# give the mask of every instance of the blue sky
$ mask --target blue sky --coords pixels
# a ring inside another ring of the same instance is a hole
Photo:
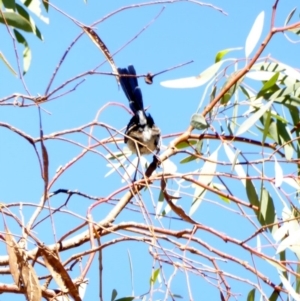
[[[214,63],[215,57],[219,51],[227,48],[244,47],[247,36],[256,17],[261,11],[265,11],[265,24],[262,37],[268,33],[273,1],[220,0],[209,3],[224,10],[224,14],[211,7],[201,6],[183,1],[170,4],[159,4],[126,9],[99,23],[94,28],[111,52],[115,52],[132,38],[162,11],[158,19],[114,57],[116,65],[122,67],[133,64],[139,74],[156,73],[183,63],[193,60],[192,64],[156,76],[152,85],[146,85],[142,79],[138,79],[143,92],[145,105],[162,131],[164,146],[168,145],[171,140],[168,136],[183,131],[189,126],[190,118],[197,109],[205,87],[190,89],[168,89],[159,84],[163,81],[197,75]],[[43,105],[42,120],[45,135],[65,129],[76,128],[93,120],[98,110],[108,102],[117,102],[127,105],[127,100],[116,84],[114,77],[102,73],[84,76],[85,81],[74,91]],[[25,202],[37,204],[43,192],[43,185],[35,153],[27,142],[1,126],[0,133],[2,147],[0,151],[0,202],[10,203]],[[51,7],[48,12],[42,14],[50,19],[50,25],[34,18],[45,39],[42,43],[35,35],[25,34],[32,52],[31,66],[24,78],[31,95],[43,95],[55,68],[72,41],[81,33],[81,28]],[[116,288],[120,296],[132,295],[128,252],[132,259],[135,295],[139,295],[147,292],[153,262],[148,254],[146,245],[125,242],[104,249],[104,298],[109,300],[112,289]],[[122,185],[120,177],[116,173],[108,177],[103,176],[110,170],[101,156],[90,153],[68,170],[52,187],[51,191],[61,188],[73,190],[77,189],[92,196],[105,197]],[[90,70],[103,63],[97,72],[111,72],[111,68],[103,56],[87,36],[82,36],[69,53],[53,83],[52,89],[77,75]],[[104,4],[99,1],[91,0],[86,4],[82,1],[50,1],[61,10],[86,25],[94,24],[108,14],[122,7],[146,2],[142,1],[108,1]],[[10,105],[1,105],[0,120],[21,129],[33,137],[39,137],[39,121],[36,107],[21,108]],[[221,206],[212,206],[210,202],[204,202],[194,217],[202,223],[224,232],[237,231],[236,237],[247,237],[246,233],[252,234],[252,229],[228,222]],[[262,55],[271,57],[299,69],[299,44],[291,44],[281,33],[274,37]],[[81,148],[64,141],[52,140],[46,143],[50,159],[50,179],[59,167],[63,166],[81,152]],[[0,62],[0,99],[15,93],[25,93],[20,79],[13,76],[4,65]],[[202,276],[190,275],[194,300],[215,299],[219,297],[217,289],[210,285]],[[120,130],[126,126],[130,116],[122,107],[111,106],[101,114],[100,121]],[[4,26],[0,26],[1,50],[15,70],[17,66],[12,43]],[[60,213],[55,217],[57,238],[64,234],[67,230],[78,225],[81,221],[71,216]],[[275,26],[282,26],[289,12],[299,4],[297,0],[281,0],[278,7]],[[96,260],[89,274],[90,284],[87,291],[86,301],[98,296],[98,266]],[[75,196],[66,208],[85,217],[87,208],[92,202]],[[188,291],[184,274],[179,272],[172,286],[173,292],[183,296],[183,300],[188,300]],[[48,243],[53,243],[52,227],[49,220],[36,229],[38,236]],[[144,222],[141,214],[127,210],[118,217],[117,222],[125,221]],[[94,220],[102,220],[112,207],[112,203],[98,206],[93,215]],[[217,248],[227,248],[223,242],[201,231],[201,238]],[[234,281],[231,285],[234,291],[241,294],[243,301],[249,289]],[[67,137],[87,145],[87,135],[76,133]],[[229,57],[240,59],[244,58],[244,49],[230,53]],[[51,201],[54,207],[65,201],[66,196],[60,195]],[[107,136],[106,129],[96,129],[94,135],[101,139]],[[33,209],[27,206],[23,211],[25,222],[30,218]],[[200,166],[180,166],[180,171],[195,170]],[[153,212],[151,205],[151,194],[146,194],[148,211]],[[177,228],[189,226],[172,221],[169,226]],[[153,189],[153,201],[157,202],[159,189]],[[12,221],[11,226],[15,233],[21,233],[19,228]],[[163,299],[164,295],[157,292],[153,300]],[[166,277],[173,272],[171,267],[166,267]],[[239,252],[236,247],[225,249],[229,252]],[[18,54],[22,56],[22,46],[17,44]],[[73,83],[58,93],[74,88]],[[246,260],[251,260],[246,255],[237,253]],[[1,245],[1,254],[5,254],[5,246]],[[24,300],[18,296],[12,296],[14,300]],[[212,152],[218,145],[211,143]],[[20,214],[18,207],[13,209],[16,214]],[[232,267],[238,271],[244,272],[240,267]],[[87,243],[81,250],[88,249]],[[170,185],[176,189],[176,182]],[[204,106],[209,102],[206,98]],[[240,218],[235,216],[237,223]],[[68,254],[63,254],[65,260]],[[203,264],[208,264],[204,259]]]

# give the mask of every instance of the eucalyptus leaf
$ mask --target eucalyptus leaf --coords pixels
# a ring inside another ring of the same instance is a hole
[[[2,0],[2,2],[5,8],[15,10],[15,0]]]
[[[255,289],[253,289],[248,293],[247,300],[248,301],[254,301],[255,299]]]
[[[205,84],[211,79],[213,78],[221,66],[225,61],[225,60],[216,63],[212,65],[202,72],[200,75],[191,77],[183,78],[161,82],[161,85],[168,88],[193,88],[201,86]]]
[[[293,16],[296,10],[297,10],[296,6],[288,15],[284,23],[284,26],[286,26],[289,22]]]
[[[26,40],[21,33],[20,33],[15,29],[14,28],[14,33],[17,41],[24,46],[23,55],[23,75],[25,75],[29,69],[32,57],[31,51],[28,44]]]
[[[13,68],[4,55],[0,52],[0,58],[5,64],[12,73],[16,76],[17,76],[17,73]]]
[[[205,117],[203,115],[199,114],[196,114],[192,115],[191,121],[190,123],[193,128],[200,130],[208,128],[209,126],[206,121]]]
[[[228,53],[232,51],[244,49],[242,47],[238,47],[236,48],[230,48],[222,50],[218,52],[215,59],[215,63],[216,63],[222,60],[224,56]]]
[[[203,165],[203,166],[199,174],[198,181],[205,185],[210,185],[215,175],[215,173],[217,165],[218,154],[219,148],[218,148],[209,156]],[[190,217],[197,209],[200,205],[207,191],[208,190],[204,187],[200,186],[196,186],[194,193],[194,197],[192,205],[189,213]]]
[[[31,24],[25,18],[14,12],[2,12],[2,14],[0,14],[0,23],[6,24],[6,23],[10,26],[20,29],[27,32],[33,32],[33,29]],[[4,16],[4,20],[3,18]]]
[[[260,107],[260,109],[245,120],[236,133],[236,136],[238,136],[242,134],[252,127],[260,118],[266,111],[270,109],[271,105],[272,105],[274,100],[271,101]]]
[[[246,58],[248,58],[256,46],[261,36],[263,28],[264,22],[264,11],[262,11],[257,17],[250,31],[246,40],[245,47],[245,54]]]

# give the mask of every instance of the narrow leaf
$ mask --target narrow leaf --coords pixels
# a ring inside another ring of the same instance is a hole
[[[265,224],[263,225],[267,225],[269,230],[271,233],[275,233],[276,230],[277,232],[278,227],[276,224],[277,220],[276,215],[274,203],[272,198],[268,191],[264,188],[262,190],[260,204],[260,214],[262,215],[263,219],[259,219],[262,221],[263,220]]]
[[[250,179],[246,179],[246,191],[250,204],[255,205],[253,206],[259,207],[259,200],[254,186],[251,180]]]
[[[160,83],[163,86],[169,88],[193,88],[201,86],[208,82],[211,78],[213,78],[221,66],[225,61],[225,60],[216,63],[209,67],[205,70],[198,76],[191,77],[165,81]]]
[[[271,123],[271,112],[269,109],[266,114],[266,118],[264,122],[263,135],[262,142],[264,145],[267,136],[268,136],[269,131]]]
[[[297,269],[296,273],[298,274],[295,276],[296,278],[296,291],[299,295],[300,291],[300,277],[298,276],[296,276],[299,275],[300,275],[300,264],[297,265]]]
[[[189,156],[181,160],[180,163],[183,164],[193,161],[197,159],[197,157],[193,155],[192,155],[190,156]]]
[[[15,10],[15,0],[2,0],[3,4],[5,8]]]
[[[62,291],[62,292],[70,294],[75,301],[81,301],[81,299],[79,295],[78,289],[65,269],[57,255],[57,254],[46,246],[44,245],[39,245],[39,249],[43,257],[46,266],[55,281]]]
[[[7,249],[9,257],[9,264],[11,273],[14,280],[17,286],[23,286],[25,291],[26,299],[29,301],[40,301],[42,298],[42,292],[37,275],[36,275],[35,271],[31,265],[27,260],[27,256],[24,250],[15,241],[13,237],[7,227],[5,226],[6,233],[5,237],[6,241]]]
[[[246,58],[248,58],[256,46],[261,36],[263,28],[264,22],[264,11],[262,11],[257,17],[250,31],[246,40],[245,47],[245,54]]]
[[[189,141],[185,141],[181,142],[178,144],[176,146],[177,149],[182,149],[192,146],[190,145],[194,145],[198,143],[197,142],[196,140],[191,140]]]
[[[2,60],[11,72],[16,76],[17,76],[17,73],[16,72],[7,60],[4,55],[0,52],[0,59],[2,59]]]
[[[265,93],[272,88],[273,88],[274,84],[275,86],[279,77],[279,72],[277,72],[265,83],[264,84],[260,91],[258,92],[257,97],[258,98],[262,96],[264,96]]]
[[[102,52],[109,63],[111,67],[113,72],[117,75],[118,73],[118,71],[113,59],[113,57],[109,51],[107,47],[101,39],[96,33],[96,32],[89,27],[83,26],[82,28],[84,31],[94,43],[101,51]],[[117,83],[119,84],[119,78],[120,77],[116,76]]]
[[[112,290],[111,301],[114,301],[117,296],[117,291],[114,289]]]
[[[265,226],[266,224],[263,214],[261,213],[261,209],[260,207],[261,205],[254,186],[251,180],[250,179],[246,179],[246,192],[248,197],[249,203],[253,205],[254,206],[259,208],[259,210],[253,210],[257,217],[257,219],[262,226]]]
[[[25,38],[15,29],[14,28],[14,33],[17,41],[24,46],[23,55],[23,75],[25,75],[29,69],[31,61],[32,55],[31,56],[31,51],[27,42]]]
[[[254,80],[261,81],[267,81],[269,80],[277,73],[268,71],[264,71],[258,70],[260,71],[253,71],[249,72],[244,76],[246,77]]]
[[[16,4],[16,8],[19,14],[29,22],[31,26],[33,34],[34,33],[40,40],[44,40],[43,39],[42,35],[40,31],[36,26],[34,21],[29,14],[23,7],[18,4]]]
[[[47,24],[49,24],[49,18],[44,16],[43,15],[42,3],[47,12],[48,10],[49,5],[48,1],[35,0],[31,0],[29,1],[25,1],[24,4],[25,5],[27,6],[29,10],[35,14],[40,20]]]
[[[219,148],[213,152],[207,159],[204,164],[199,174],[198,181],[202,183],[204,185],[209,185],[212,181],[215,175],[215,173],[217,165],[218,154]],[[194,197],[192,205],[189,213],[190,217],[197,209],[200,205],[206,193],[206,188],[201,186],[197,186],[194,192]]]
[[[248,293],[247,300],[248,301],[254,301],[255,299],[255,289],[253,289]]]
[[[23,30],[27,32],[33,32],[33,29],[30,23],[25,18],[14,12],[2,12],[2,13],[0,16],[0,23],[6,24],[6,23],[10,26]],[[3,18],[4,16],[4,20]]]
[[[238,47],[236,48],[230,48],[222,50],[218,52],[215,59],[215,63],[216,63],[222,60],[223,57],[228,53],[232,51],[239,50],[243,49],[241,48],[243,47]]]
[[[42,2],[46,11],[48,12],[49,6],[49,4],[50,0],[42,0]]]
[[[155,270],[152,274],[150,280],[150,285],[153,286],[153,285],[156,281],[159,275],[160,271],[159,267],[158,269]]]
[[[274,163],[275,167],[274,165],[275,177],[275,187],[280,187],[282,183],[283,179],[283,171],[281,167],[276,158],[275,156],[274,159]]]
[[[272,293],[270,297],[267,299],[270,301],[277,301],[277,300],[279,296],[280,291],[276,289],[272,292]],[[278,285],[276,286],[282,287],[282,283],[281,283]]]
[[[285,288],[295,301],[300,301],[300,295],[296,293],[296,292],[293,288],[289,281],[285,278],[281,272],[279,272],[279,276],[283,285]]]
[[[17,245],[13,237],[8,229],[6,227],[6,232],[5,237],[6,245],[8,256],[9,265],[11,274],[13,278],[16,285],[19,285],[20,283],[20,273],[18,265],[18,258],[15,252],[15,247],[16,249]]]
[[[284,23],[284,26],[286,26],[289,22],[293,16],[295,12],[297,9],[297,7],[295,7],[288,15]]]
[[[273,103],[274,100],[267,102],[265,105],[261,106],[259,110],[246,119],[239,128],[236,134],[237,137],[245,132],[254,125],[265,112],[270,108]]]

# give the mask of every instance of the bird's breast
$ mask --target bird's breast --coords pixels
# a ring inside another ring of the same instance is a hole
[[[144,143],[146,143],[150,141],[152,137],[152,129],[147,126],[146,126],[142,132],[143,140]]]

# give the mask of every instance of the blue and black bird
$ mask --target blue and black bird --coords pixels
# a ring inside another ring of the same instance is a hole
[[[152,117],[150,114],[145,112],[143,102],[142,93],[137,81],[135,68],[131,65],[129,65],[128,68],[118,68],[119,77],[121,86],[125,94],[129,101],[130,108],[134,115],[129,122],[126,129],[124,141],[132,152],[143,155],[144,154],[149,154],[159,150],[160,142],[160,129],[156,126]]]

